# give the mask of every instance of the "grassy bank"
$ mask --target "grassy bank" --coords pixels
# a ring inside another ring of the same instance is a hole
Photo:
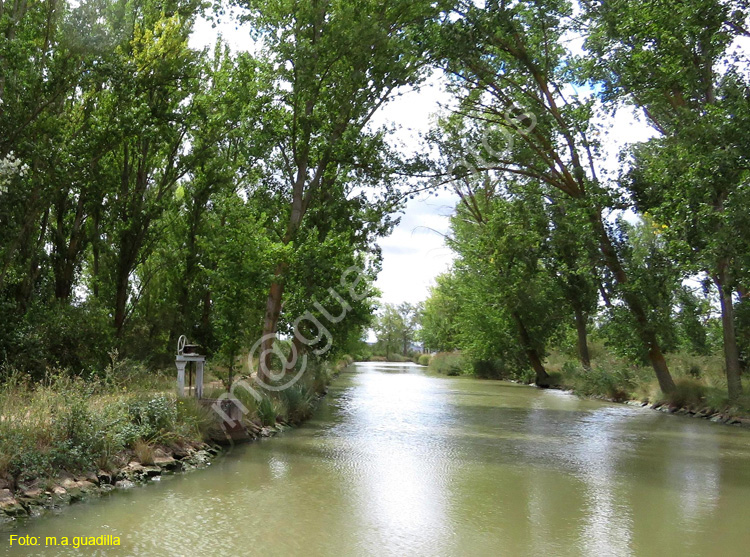
[[[551,377],[552,386],[572,391],[580,396],[599,398],[617,402],[634,401],[658,407],[664,406],[674,410],[683,409],[706,416],[717,415],[740,417],[750,417],[750,394],[746,394],[735,401],[730,401],[727,396],[726,379],[721,355],[702,356],[686,353],[674,353],[667,356],[668,363],[676,382],[677,388],[675,392],[666,394],[661,391],[650,367],[635,365],[615,356],[599,344],[591,343],[591,369],[584,369],[575,357],[559,352],[552,352],[545,361],[545,366]],[[422,359],[422,365],[428,365],[431,371],[447,375],[472,375],[478,377],[511,380],[529,384],[533,383],[534,376],[531,370],[523,368],[510,368],[501,361],[489,362],[473,362],[460,352],[443,352]]]
[[[600,348],[594,348],[590,370],[584,369],[577,360],[553,352],[547,359],[547,367],[555,385],[568,389],[582,396],[598,397],[619,402],[633,400],[659,407],[663,405],[676,409],[685,409],[706,414],[722,414],[741,417],[750,417],[750,395],[745,395],[733,401],[728,400],[726,378],[723,366],[723,358],[719,355],[702,356],[685,353],[673,353],[666,357],[677,387],[674,392],[666,394],[661,391],[650,367],[633,365],[615,357]]]
[[[80,378],[61,372],[50,372],[41,382],[31,383],[23,373],[6,373],[0,389],[0,519],[33,515],[36,508],[48,508],[79,499],[82,491],[104,491],[116,487],[129,487],[140,481],[147,481],[163,472],[191,468],[217,452],[205,443],[222,433],[218,414],[192,397],[177,398],[174,392],[174,375],[171,370],[160,374],[120,361],[98,377]],[[297,384],[277,393],[266,394],[258,401],[241,390],[236,393],[250,412],[242,419],[249,439],[273,435],[287,426],[301,423],[312,414],[316,402],[337,372],[350,363],[352,359],[344,359],[336,364],[312,363]],[[208,388],[207,398],[220,395],[222,390]]]
[[[50,478],[61,470],[76,473],[87,470],[113,470],[137,452],[144,458],[157,447],[203,442],[213,422],[208,410],[201,407],[192,399],[177,400],[166,377],[141,375],[137,373],[123,375],[118,381],[97,379],[86,380],[60,372],[50,374],[40,383],[28,383],[21,374],[12,373],[0,387],[0,477],[15,484],[39,478]]]

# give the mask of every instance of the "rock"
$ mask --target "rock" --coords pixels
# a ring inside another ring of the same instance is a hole
[[[0,511],[7,516],[15,518],[28,516],[28,512],[24,506],[17,501],[10,490],[7,488],[0,490]]]
[[[107,485],[112,484],[112,475],[106,471],[100,470],[97,474],[97,478],[100,485],[104,484]]]
[[[722,415],[717,413],[711,416],[710,419],[711,422],[718,423],[723,422],[724,418]]]
[[[177,470],[181,467],[180,462],[176,460],[171,456],[158,456],[154,458],[154,465],[164,470],[170,471]]]
[[[92,471],[88,471],[76,477],[77,481],[86,481],[92,483],[90,484],[99,485],[100,481],[98,475]]]
[[[128,465],[121,469],[116,475],[116,480],[120,481],[121,480],[136,481],[143,477],[144,473],[144,467],[139,462],[131,461]]]
[[[86,480],[82,480],[76,483],[78,483],[78,489],[82,491],[83,492],[88,492],[93,491],[96,489],[97,485],[96,483]]]
[[[142,473],[144,468],[142,464],[136,461],[132,461],[128,464],[127,469],[130,471],[136,473]]]
[[[40,488],[35,486],[31,487],[21,485],[19,489],[20,494],[24,497],[30,499],[37,498],[43,495],[44,491]]]
[[[115,488],[120,489],[130,489],[134,487],[135,485],[132,481],[128,480],[120,480],[115,483]]]
[[[64,488],[60,486],[54,486],[52,489],[52,493],[55,495],[59,496],[63,496],[67,494],[67,490]]]
[[[144,466],[142,470],[142,476],[148,478],[152,478],[161,475],[162,471],[160,467],[156,466]]]
[[[189,457],[195,451],[191,447],[179,446],[173,449],[173,455],[175,459],[181,460]]]

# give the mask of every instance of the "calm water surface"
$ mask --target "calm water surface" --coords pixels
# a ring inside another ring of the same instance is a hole
[[[625,406],[580,400],[568,394],[497,382],[429,376],[418,366],[391,364],[360,364],[341,375],[314,419],[301,428],[274,439],[243,446],[206,470],[162,479],[158,484],[117,493],[1,533],[0,554],[37,555],[90,554],[113,555],[512,555],[569,556],[618,555],[750,555],[750,431]],[[7,546],[9,533],[43,536],[120,536],[124,545],[90,551],[56,548],[14,551]]]

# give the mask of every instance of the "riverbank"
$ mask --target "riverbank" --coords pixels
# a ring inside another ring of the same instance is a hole
[[[581,397],[650,408],[666,413],[689,416],[729,425],[750,427],[750,396],[745,395],[734,401],[729,401],[726,394],[726,380],[721,368],[722,362],[720,356],[699,356],[687,354],[669,354],[669,363],[675,379],[676,389],[673,393],[666,394],[661,392],[650,368],[630,364],[596,347],[590,369],[585,369],[575,360],[561,353],[552,353],[545,362],[550,378],[549,388],[566,391]],[[509,372],[496,362],[479,362],[471,363],[458,352],[444,352],[430,357],[419,363],[426,363],[431,371],[449,376],[470,375],[479,378],[501,379],[530,385],[534,385],[534,374],[529,370]]]
[[[116,382],[76,378],[62,374],[50,375],[42,384],[28,384],[18,375],[8,378],[0,389],[0,522],[37,517],[79,501],[159,480],[162,476],[207,467],[222,451],[222,445],[271,437],[303,422],[311,415],[318,398],[325,395],[329,382],[352,360],[346,359],[334,364],[314,364],[297,384],[272,396],[264,395],[259,401],[249,396],[238,397],[248,411],[241,419],[233,435],[229,436],[218,414],[209,407],[210,400],[220,389],[208,390],[208,401],[199,402],[192,398],[178,398],[170,392],[173,378],[141,380],[133,377]]]

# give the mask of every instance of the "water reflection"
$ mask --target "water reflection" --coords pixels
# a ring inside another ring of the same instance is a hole
[[[15,529],[13,533],[36,535],[120,535],[125,545],[88,554],[105,555],[231,555],[251,553],[278,555],[678,555],[745,555],[750,542],[746,521],[750,507],[750,435],[746,431],[651,411],[579,399],[568,394],[491,381],[431,376],[416,365],[366,364],[343,374],[312,422],[278,438],[244,447],[206,471],[164,479],[161,484],[112,496]],[[35,553],[7,547],[7,528],[0,546],[0,554],[30,555]],[[54,555],[79,555],[80,551],[56,548]],[[53,554],[42,547],[36,554]]]

